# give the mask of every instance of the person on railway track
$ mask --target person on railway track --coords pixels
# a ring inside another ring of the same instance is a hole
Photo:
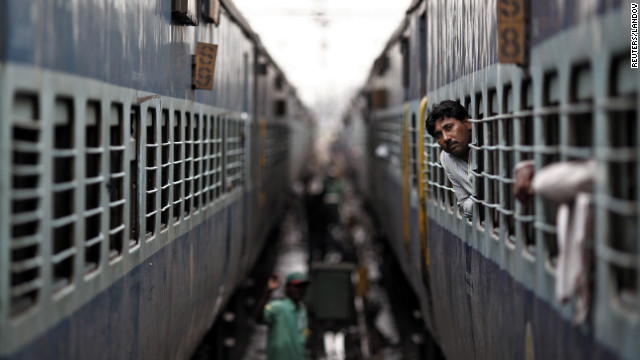
[[[469,167],[469,157],[472,134],[472,126],[468,112],[460,103],[452,100],[445,100],[433,106],[426,119],[425,124],[427,132],[435,139],[443,150],[440,155],[440,161],[452,185],[457,198],[457,204],[462,214],[466,217],[472,217],[473,193],[472,176]]]
[[[308,359],[306,344],[309,333],[307,311],[302,301],[309,283],[307,274],[299,272],[293,272],[287,276],[285,283],[285,298],[272,300],[267,303],[272,293],[281,285],[281,278],[275,273],[269,278],[267,288],[258,307],[257,320],[268,325],[269,329],[267,343],[267,360],[303,360]]]

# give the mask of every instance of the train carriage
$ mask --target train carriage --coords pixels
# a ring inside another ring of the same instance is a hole
[[[356,146],[366,145],[366,179],[359,175],[358,182],[378,214],[391,245],[420,301],[426,326],[448,358],[637,358],[640,353],[638,313],[640,306],[638,291],[638,195],[640,155],[638,124],[640,73],[630,67],[630,3],[626,1],[437,1],[413,1],[401,25],[373,65],[369,76],[345,117],[353,153]],[[580,325],[573,324],[577,309],[576,297],[564,304],[558,301],[553,290],[559,277],[556,214],[558,205],[537,195],[532,205],[516,201],[513,194],[513,168],[521,160],[533,160],[536,170],[557,161],[595,159],[598,170],[592,197],[593,229],[586,251],[592,265],[585,274],[590,280],[591,300],[586,321]],[[475,193],[472,219],[464,218],[456,206],[456,197],[439,160],[440,148],[424,129],[424,120],[430,106],[448,98],[458,101],[470,112],[473,124],[470,161]],[[499,11],[520,11],[525,41],[507,45],[523,46],[526,51],[519,65],[499,62],[500,46],[516,38],[501,39]]]
[[[289,185],[304,165],[314,121],[258,38],[231,1],[67,1],[11,0],[0,3],[0,221],[0,358],[187,358],[191,355],[257,257],[283,205]],[[193,65],[198,43],[217,44],[212,90],[193,89]]]

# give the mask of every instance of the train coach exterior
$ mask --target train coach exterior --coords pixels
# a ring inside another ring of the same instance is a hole
[[[303,164],[312,120],[281,72],[231,1],[188,1],[205,6],[222,5],[217,26],[198,11],[187,19],[199,21],[198,26],[184,26],[184,18],[172,17],[174,1],[9,1],[0,2],[0,246],[0,358],[188,358],[257,256],[285,198],[287,187]],[[192,58],[198,42],[218,44],[213,90],[192,90]]]
[[[630,67],[629,23],[629,1],[548,1],[542,2],[446,1],[414,1],[400,27],[373,66],[369,78],[347,117],[348,133],[354,138],[353,146],[366,144],[367,179],[359,178],[377,213],[409,280],[420,299],[426,325],[449,358],[637,358],[640,353],[638,313],[640,309],[638,290],[638,196],[640,155],[638,121],[640,73]],[[593,230],[588,249],[592,261],[589,315],[581,326],[571,324],[576,314],[576,298],[563,305],[555,298],[554,289],[558,277],[555,214],[558,205],[536,196],[533,204],[524,206],[513,197],[513,168],[519,160],[533,159],[536,169],[557,161],[595,158],[599,170],[593,195]],[[429,106],[446,99],[456,99],[467,108],[473,119],[473,140],[470,162],[474,177],[474,210],[472,219],[464,219],[457,209],[455,195],[438,159],[441,149],[422,127]],[[498,5],[513,6],[526,5],[529,59],[524,65],[498,64]],[[357,129],[366,129],[366,135],[357,134]],[[394,100],[404,95],[403,105]]]

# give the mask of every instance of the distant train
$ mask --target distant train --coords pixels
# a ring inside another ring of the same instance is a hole
[[[315,121],[231,0],[48,1],[10,0],[0,2],[0,222],[0,359],[76,359],[170,359],[189,358],[261,251],[266,238],[284,205],[289,184],[299,175],[307,159]],[[212,90],[193,89],[199,43],[218,45]]]
[[[630,3],[625,1],[416,0],[372,67],[371,72],[344,117],[343,140],[350,150],[346,153],[359,188],[375,209],[392,247],[421,302],[421,311],[428,329],[449,359],[559,359],[640,358],[640,235],[640,168],[639,123],[640,71],[631,68]],[[558,205],[536,195],[534,203],[526,206],[513,198],[514,167],[520,160],[533,159],[536,169],[557,161],[594,158],[599,169],[592,198],[592,235],[587,243],[591,300],[585,323],[574,325],[576,299],[562,305],[553,294],[557,279],[556,210]],[[473,141],[470,160],[475,192],[472,219],[461,216],[452,187],[439,161],[440,147],[425,131],[424,121],[431,105],[450,98],[465,106],[473,120]],[[504,62],[517,55],[515,63]]]

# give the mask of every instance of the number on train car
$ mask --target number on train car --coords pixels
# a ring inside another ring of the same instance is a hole
[[[528,4],[528,0],[498,0],[497,5],[498,33],[498,58],[500,63],[510,63],[525,64],[527,61],[527,46],[526,41],[527,29],[527,23],[525,13],[526,7]]]
[[[193,85],[194,89],[200,89],[211,90],[213,85],[215,66],[217,51],[217,46],[218,45],[198,42],[197,47],[194,72]]]

